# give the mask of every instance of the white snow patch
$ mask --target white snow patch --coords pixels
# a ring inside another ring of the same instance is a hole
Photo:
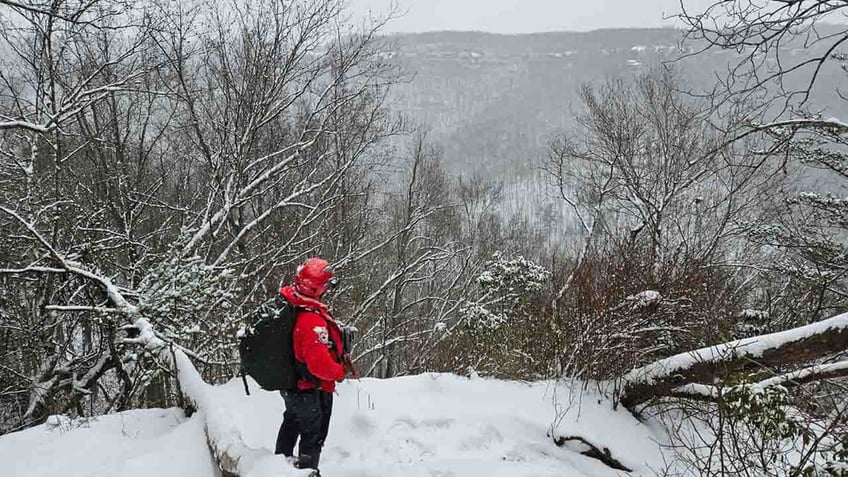
[[[771,314],[766,310],[745,309],[740,312],[740,318],[748,320],[758,320],[756,321],[768,320]]]
[[[202,415],[198,414],[187,419],[180,409],[149,409],[130,411],[83,420],[72,420],[62,416],[53,416],[43,425],[0,437],[0,459],[3,463],[3,474],[18,477],[80,476],[165,477],[207,477],[220,475],[206,444]]]
[[[366,379],[342,382],[338,389],[330,432],[322,457],[321,468],[323,475],[358,477],[481,475],[488,477],[540,476],[609,477],[625,475],[581,454],[582,447],[557,447],[549,436],[580,436],[597,446],[609,448],[613,456],[639,475],[650,476],[663,464],[660,443],[665,439],[622,409],[613,412],[611,403],[599,394],[549,382],[523,383],[480,378],[472,379],[449,374],[425,374],[386,380]],[[251,396],[245,396],[240,378],[216,387],[182,377],[213,415],[199,413],[188,420],[177,410],[140,410],[98,418],[97,424],[69,431],[58,430],[42,426],[0,438],[0,456],[13,466],[11,476],[63,477],[88,475],[155,476],[219,476],[212,463],[202,426],[203,420],[220,435],[232,435],[233,439],[221,445],[241,446],[251,464],[241,474],[247,477],[300,476],[303,472],[289,468],[282,457],[271,455],[285,404],[278,393],[261,391],[251,380]]]
[[[633,302],[632,306],[637,309],[646,307],[647,306],[658,303],[662,298],[661,294],[657,291],[653,290],[646,290],[636,294],[626,297],[627,301]]]

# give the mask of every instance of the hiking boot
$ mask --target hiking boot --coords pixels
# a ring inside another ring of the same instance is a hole
[[[297,457],[292,457],[292,464],[295,468],[302,469],[308,469],[312,468],[313,462],[313,458],[309,455],[301,455]],[[313,469],[313,470],[317,472],[317,469]]]

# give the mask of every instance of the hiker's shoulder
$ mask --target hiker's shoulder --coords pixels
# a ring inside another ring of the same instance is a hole
[[[297,320],[297,326],[320,325],[325,326],[326,321],[318,310],[314,310],[309,308],[300,307],[296,308]]]

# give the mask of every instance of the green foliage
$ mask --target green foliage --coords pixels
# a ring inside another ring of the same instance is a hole
[[[821,467],[825,475],[829,477],[848,477],[848,433],[845,433],[829,452],[826,460]],[[809,467],[804,469],[806,472]]]
[[[847,422],[843,412],[833,409],[832,415],[824,418],[804,410],[805,402],[799,402],[799,396],[781,385],[764,387],[742,381],[723,394],[717,404],[720,426],[717,435],[732,441],[720,446],[722,452],[732,452],[731,458],[744,462],[750,460],[748,469],[758,469],[768,475],[786,475],[810,477],[848,477],[846,442],[844,427]]]
[[[781,386],[772,386],[764,388],[741,385],[732,388],[729,392],[723,395],[719,404],[720,410],[724,412],[727,417],[758,430],[763,438],[769,440],[780,440],[800,438],[805,440],[809,439],[809,430],[790,417],[787,411],[790,401],[790,396],[787,390]]]
[[[154,267],[141,284],[138,308],[143,315],[152,318],[162,332],[169,338],[183,342],[190,340],[192,335],[223,325],[225,317],[233,311],[234,306],[233,301],[239,291],[235,277],[231,270],[206,265],[198,256],[183,261],[173,260]]]

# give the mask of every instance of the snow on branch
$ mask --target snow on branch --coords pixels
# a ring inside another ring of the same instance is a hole
[[[39,133],[44,133],[48,132],[52,129],[49,127],[22,120],[10,120],[0,122],[0,130],[7,129],[24,129],[32,131]]]
[[[788,373],[772,377],[756,383],[725,387],[696,383],[690,383],[673,389],[669,394],[673,396],[697,400],[714,401],[726,395],[743,389],[747,389],[756,392],[761,392],[768,388],[778,386],[789,388],[824,379],[844,377],[848,375],[848,361],[840,361],[835,363],[819,364]]]
[[[625,298],[625,301],[631,304],[631,306],[634,310],[643,309],[657,304],[662,300],[662,296],[659,292],[652,290],[646,290],[633,295],[631,295]]]
[[[812,361],[833,352],[844,351],[848,346],[848,312],[829,319],[785,331],[732,341],[669,357],[631,371],[622,377],[624,392],[620,402],[629,408],[647,401],[653,397],[668,395],[692,394],[707,397],[712,396],[713,390],[691,385],[695,383],[712,382],[715,378],[745,369],[794,364]],[[774,384],[764,380],[763,385],[784,384],[790,381],[806,382],[827,377],[834,373],[845,374],[844,363],[832,365],[822,365],[775,378]]]
[[[843,133],[848,132],[848,124],[836,118],[816,119],[793,119],[773,122],[755,126],[753,132],[779,128],[808,128],[827,129],[837,133]]]
[[[848,376],[848,360],[833,363],[821,364],[805,368],[761,381],[756,386],[765,387],[780,385],[786,387],[795,386],[823,379]]]
[[[138,307],[126,300],[120,289],[110,280],[69,259],[55,249],[38,231],[36,227],[14,211],[0,206],[0,210],[21,223],[36,240],[48,251],[50,260],[58,266],[52,267],[30,266],[18,269],[0,269],[0,273],[14,274],[35,273],[71,273],[88,278],[103,288],[111,304],[112,308],[68,305],[49,305],[49,309],[62,312],[91,311],[122,314],[135,321],[122,327],[129,335],[121,341],[126,344],[140,346],[164,363],[168,363],[175,372],[182,393],[204,417],[208,443],[222,469],[230,475],[246,475],[260,460],[269,456],[266,451],[249,447],[244,442],[225,406],[215,403],[210,391],[212,386],[205,383],[188,356],[187,351],[176,345],[168,342],[158,335],[152,323],[140,313]],[[101,375],[113,357],[105,354],[83,378],[70,380],[72,388],[86,394],[94,380]],[[29,414],[46,400],[49,391],[59,384],[59,376],[54,372],[50,378],[36,384],[28,409]]]
[[[0,211],[10,216],[23,225],[33,237],[37,239],[49,253],[51,257],[64,271],[82,276],[98,283],[103,289],[109,299],[117,308],[126,313],[133,314],[137,311],[136,307],[128,302],[111,280],[89,270],[82,265],[67,259],[52,246],[37,229],[34,223],[29,222],[16,212],[0,205]],[[24,269],[14,270],[4,269],[3,273],[18,272],[57,272],[56,268],[36,267],[31,266]]]
[[[91,312],[107,314],[121,314],[125,311],[117,309],[99,306],[71,305],[48,305],[44,307],[47,310],[62,312]]]

